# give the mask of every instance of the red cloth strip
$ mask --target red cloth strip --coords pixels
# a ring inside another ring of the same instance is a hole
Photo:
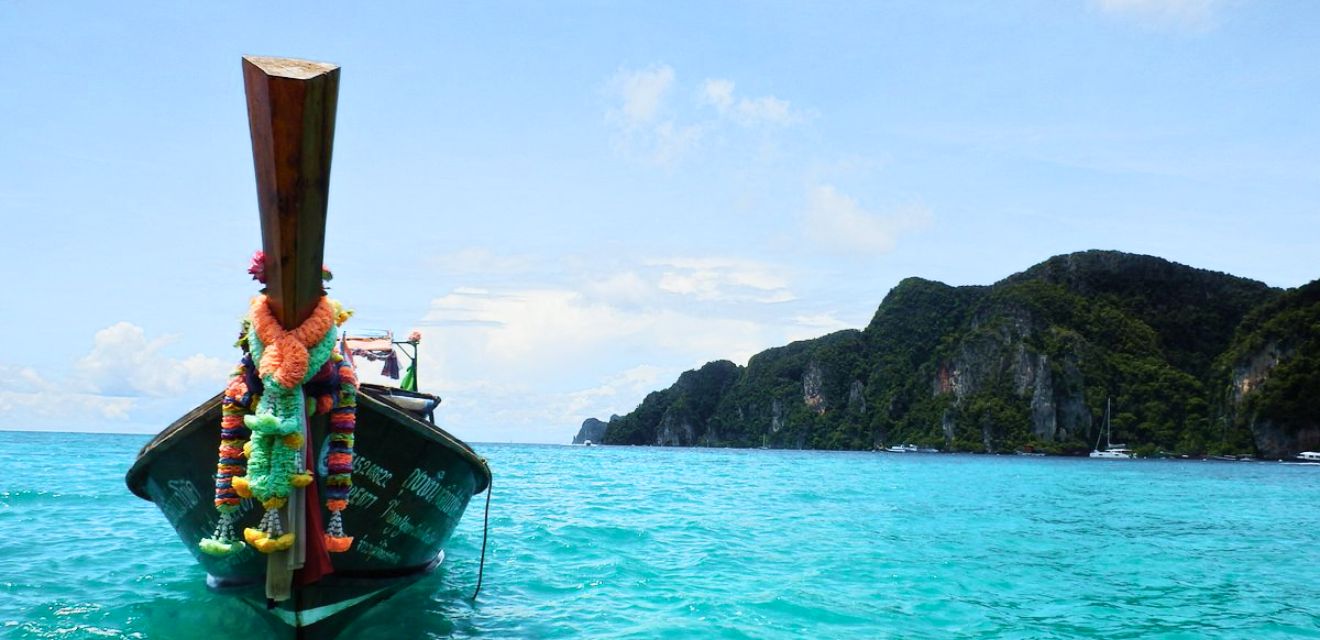
[[[314,583],[334,572],[330,556],[325,546],[321,507],[317,485],[315,481],[306,486],[305,502],[307,531],[303,533],[306,542],[305,567],[295,572],[294,581],[296,585],[306,585]],[[315,469],[311,453],[312,447],[308,445],[305,449],[305,464],[307,469]],[[310,434],[306,434],[309,442],[310,444]]]

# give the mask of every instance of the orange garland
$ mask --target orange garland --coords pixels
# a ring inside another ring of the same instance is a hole
[[[251,317],[254,329],[261,342],[265,347],[258,368],[259,375],[263,377],[272,376],[283,387],[293,389],[299,387],[308,373],[309,359],[308,349],[321,341],[335,324],[336,315],[332,303],[324,295],[312,313],[300,326],[292,330],[285,330],[269,308],[265,294],[252,298]]]

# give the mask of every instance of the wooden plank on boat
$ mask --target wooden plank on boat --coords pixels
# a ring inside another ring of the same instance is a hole
[[[309,317],[324,294],[322,279],[325,227],[339,76],[337,65],[285,58],[245,56],[242,63],[250,126],[265,263],[266,291],[270,308],[285,329],[294,329]],[[294,489],[285,513],[288,530],[297,536],[298,549],[270,554],[267,565],[267,597],[277,602],[291,597],[293,571],[303,566],[306,542],[304,489]],[[311,444],[311,434],[304,428],[304,450]]]

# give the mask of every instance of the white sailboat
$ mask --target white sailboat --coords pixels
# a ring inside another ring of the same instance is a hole
[[[1110,399],[1107,398],[1106,404],[1105,421],[1104,429],[1103,429],[1106,446],[1102,451],[1099,447],[1099,436],[1094,450],[1090,452],[1089,457],[1094,458],[1119,459],[1130,459],[1134,457],[1132,450],[1127,448],[1125,444],[1111,444],[1110,439],[1111,430],[1110,423]]]

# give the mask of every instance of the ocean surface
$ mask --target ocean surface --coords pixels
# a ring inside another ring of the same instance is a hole
[[[481,497],[475,498],[449,547],[443,569],[371,611],[342,637],[357,638],[1317,638],[1320,630],[1320,467],[1262,463],[1115,461],[998,456],[502,445],[476,445],[495,471],[485,586],[473,602],[482,531]],[[155,508],[126,491],[122,477],[146,436],[0,432],[0,638],[264,638],[266,628],[246,606],[206,592],[203,573]]]

